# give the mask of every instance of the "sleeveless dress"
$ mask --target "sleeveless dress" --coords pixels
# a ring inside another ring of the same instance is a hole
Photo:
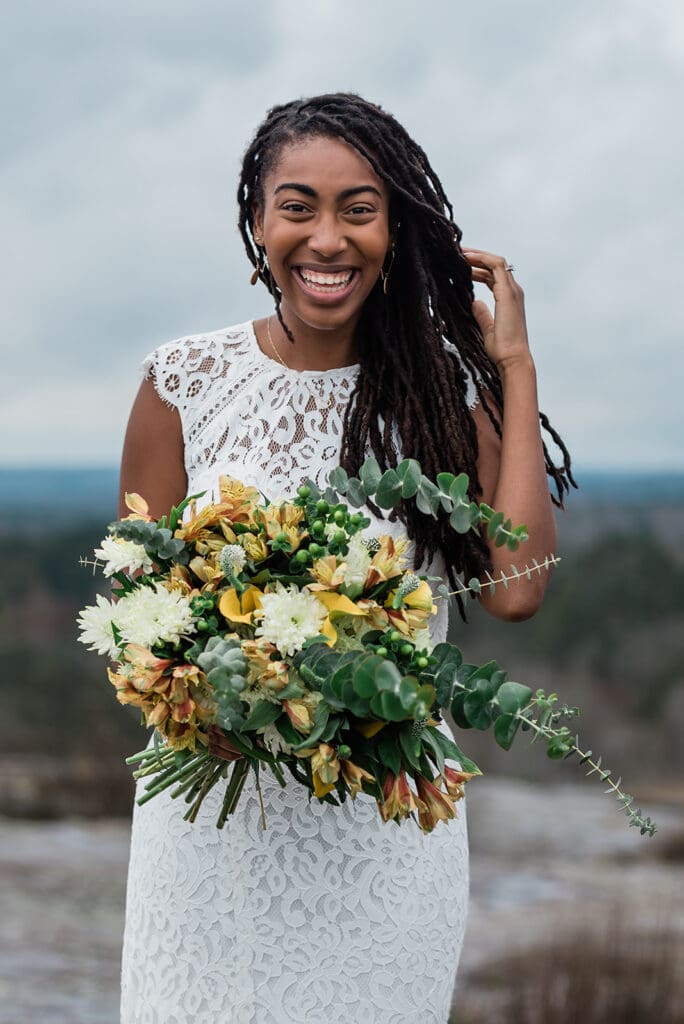
[[[121,1024],[447,1024],[466,920],[468,889],[468,855],[464,800],[457,804],[458,816],[425,836],[413,821],[382,823],[374,797],[362,793],[338,807],[317,801],[294,783],[283,790],[268,770],[260,776],[267,826],[263,831],[254,775],[248,776],[237,811],[220,831],[215,824],[222,797],[220,785],[209,794],[194,825],[182,821],[184,806],[163,793],[133,812],[122,964]],[[237,477],[273,498],[292,495],[306,476],[323,485],[326,473],[338,463],[343,415],[359,367],[317,371],[290,371],[260,351],[251,322],[166,343],[149,354],[141,365],[163,399],[178,409],[182,423],[189,494],[207,490],[197,506],[213,500],[219,472]],[[446,636],[447,610],[444,601],[430,628],[435,644]],[[382,521],[370,527],[375,533],[400,532],[403,524]],[[436,560],[425,570],[441,576],[445,567]],[[471,385],[469,405],[477,400]]]

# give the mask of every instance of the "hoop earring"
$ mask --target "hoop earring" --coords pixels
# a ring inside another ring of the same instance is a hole
[[[259,279],[261,274],[263,274],[267,266],[267,260],[264,252],[263,260],[260,261],[258,253],[257,258],[256,266],[251,275],[250,279],[250,283],[253,287]]]
[[[380,271],[380,275],[383,283],[383,292],[386,296],[388,292],[388,282],[389,276],[395,257],[395,247],[393,244],[391,252],[391,259],[386,272],[383,266]]]

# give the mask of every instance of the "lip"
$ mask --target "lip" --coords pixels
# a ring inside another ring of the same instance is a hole
[[[292,275],[303,293],[313,302],[325,305],[333,305],[345,301],[355,288],[362,275],[359,267],[326,266],[325,268],[311,264],[299,264],[291,268]],[[336,291],[329,295],[308,286],[298,271],[302,269],[325,273],[342,273],[352,270],[352,276],[348,285],[342,290]]]

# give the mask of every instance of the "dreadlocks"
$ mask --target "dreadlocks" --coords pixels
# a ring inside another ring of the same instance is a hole
[[[396,465],[404,453],[416,458],[431,479],[444,470],[469,474],[472,495],[482,494],[477,469],[478,443],[476,427],[466,401],[467,381],[464,366],[476,384],[478,397],[500,437],[504,395],[498,371],[484,349],[481,332],[470,308],[474,297],[471,268],[460,249],[462,232],[454,222],[452,207],[423,150],[389,113],[355,94],[335,93],[300,100],[271,108],[245,153],[238,190],[239,228],[249,257],[275,301],[277,315],[288,338],[294,340],[281,315],[280,292],[253,239],[253,205],[264,207],[263,182],[287,144],[308,137],[334,137],[354,146],[389,187],[391,229],[396,242],[391,284],[385,296],[378,282],[365,302],[354,337],[361,369],[345,413],[340,462],[351,475],[356,475],[370,448],[383,469]],[[480,575],[491,566],[486,541],[474,531],[462,536],[449,529],[445,516],[436,520],[419,512],[413,504],[402,504],[397,511],[415,545],[415,566],[440,549],[453,585],[457,571],[468,577]],[[568,450],[543,413],[540,422],[563,454],[562,466],[555,466],[544,443],[545,467],[556,488],[551,498],[558,507],[573,481]]]

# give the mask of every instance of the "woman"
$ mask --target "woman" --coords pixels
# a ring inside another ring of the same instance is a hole
[[[264,319],[162,345],[144,360],[145,376],[131,414],[122,458],[120,515],[126,490],[142,493],[158,517],[189,493],[207,490],[207,502],[222,471],[273,496],[292,493],[307,476],[320,483],[339,462],[353,475],[370,452],[385,467],[410,454],[430,478],[443,470],[469,473],[472,493],[530,529],[525,556],[540,559],[556,548],[552,501],[559,503],[571,480],[568,453],[537,407],[535,371],[527,340],[522,292],[503,257],[462,247],[447,198],[423,151],[388,113],[354,95],[335,93],[271,109],[244,156],[239,192],[240,227],[249,258],[275,301],[274,314]],[[374,798],[363,794],[339,807],[305,800],[300,792],[264,777],[267,831],[261,830],[257,793],[246,788],[238,811],[219,832],[210,805],[194,825],[185,823],[177,805],[165,794],[134,812],[123,961],[123,1024],[227,1022],[238,1024],[329,1024],[363,1020],[377,1024],[446,1024],[465,925],[467,897],[467,844],[464,812],[426,836],[409,822],[398,828],[381,823]],[[452,579],[508,570],[509,558],[479,535],[458,536],[442,522],[422,516],[410,502],[393,520],[374,523],[378,533],[408,531],[417,569]],[[545,576],[482,596],[487,612],[517,621],[533,615],[543,599]],[[540,420],[564,453],[562,469],[553,466],[541,437]],[[473,299],[473,280],[485,283],[493,293],[496,311]],[[442,606],[432,630],[435,643],[446,634],[446,608]],[[557,498],[549,496],[547,474],[554,480]]]

